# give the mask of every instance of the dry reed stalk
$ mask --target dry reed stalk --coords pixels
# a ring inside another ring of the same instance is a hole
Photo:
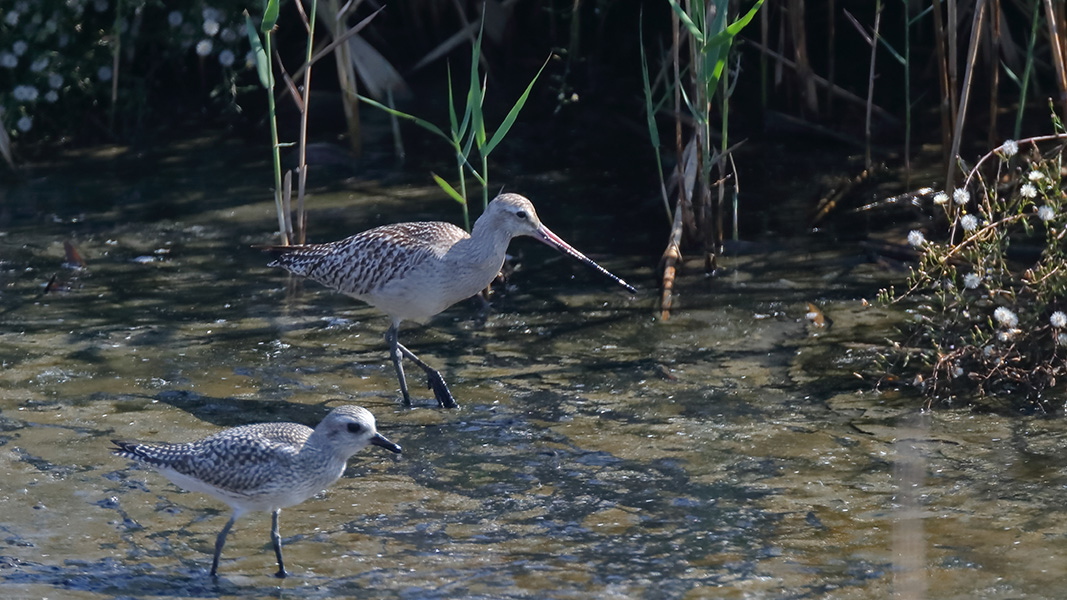
[[[112,132],[114,132],[117,107],[118,91],[118,87],[120,75],[120,68],[121,36],[118,24],[119,15],[121,12],[121,4],[119,4],[119,9],[116,10],[116,25],[113,35],[114,44],[112,62],[112,73],[109,122],[109,126]]]
[[[765,113],[768,108],[767,69],[768,58],[766,54],[760,54],[760,64],[761,88],[760,104],[761,110]],[[768,44],[769,32],[769,18],[770,8],[769,7],[761,11],[760,20],[760,37],[761,43],[765,48]]]
[[[681,27],[680,20],[677,14],[672,13],[672,54],[674,78],[675,137],[677,157],[685,157],[686,145],[683,144],[682,106],[681,97],[682,84],[680,59],[681,45]],[[677,205],[681,207],[683,220],[692,223],[692,217],[686,218],[686,214],[691,212],[691,197],[681,185],[678,191]],[[686,172],[683,159],[676,161],[676,174],[679,182],[685,182]]]
[[[709,142],[705,137],[706,126],[699,122],[688,145],[693,146],[696,165],[693,169],[696,184],[687,196],[688,201],[683,207],[683,219],[691,223],[694,239],[700,240],[705,254],[705,261],[707,264],[708,243],[707,239],[710,220],[710,200],[707,183],[704,177],[704,158],[702,149],[708,147]],[[694,106],[702,110],[710,100],[703,91],[702,82],[698,80],[700,71],[696,66],[700,60],[698,43],[688,34],[689,66],[689,73],[692,91],[690,95]],[[686,0],[686,12],[690,15],[693,11],[693,0]]]
[[[347,41],[352,37],[357,34],[371,22],[385,7],[381,7],[376,10],[357,24],[340,34],[332,37],[335,37],[330,43],[320,49],[314,55],[311,59],[295,71],[292,75],[293,78],[299,78],[307,68],[331,53],[339,46]]]
[[[778,24],[778,32],[777,47],[782,50],[781,56],[784,60],[784,49],[786,45],[785,28],[785,19],[779,19]],[[782,84],[784,77],[784,70],[780,59],[776,65],[774,82],[776,88]],[[789,92],[788,87],[786,92]]]
[[[286,245],[293,243],[293,227],[291,217],[292,213],[291,208],[292,186],[292,170],[286,170],[283,179],[282,203],[284,218],[284,226]]]
[[[976,65],[978,45],[982,34],[984,18],[987,0],[977,0],[975,7],[963,84],[957,116],[953,130],[953,138],[949,161],[946,168],[945,191],[954,189],[954,177],[957,165],[965,120],[970,96],[971,86]],[[957,208],[955,203],[948,203],[950,218],[954,215]]]
[[[834,95],[832,91],[834,87],[835,75],[835,53],[836,23],[835,0],[827,0],[827,72],[826,81],[828,82],[826,98],[826,107],[828,114],[833,114],[833,101]]]
[[[274,56],[274,63],[277,67],[278,73],[282,73],[282,80],[285,84],[284,89],[288,91],[293,103],[297,108],[305,125],[301,128],[300,147],[300,165],[298,172],[303,173],[306,166],[304,158],[307,146],[306,126],[307,118],[307,94],[311,84],[304,80],[304,95],[301,96],[299,88],[289,75],[282,60],[282,54],[278,53],[277,47],[272,48]],[[282,201],[282,208],[285,212],[285,219],[286,244],[293,243],[304,243],[305,238],[303,213],[304,209],[304,182],[302,176],[298,185],[300,190],[297,196],[297,225],[293,228],[291,211],[292,179],[292,171],[286,171],[284,185],[285,192]],[[305,70],[304,74],[310,74],[310,70]]]
[[[959,105],[959,99],[957,94],[958,86],[958,21],[957,0],[947,0],[947,11],[948,35],[946,39],[948,54],[948,87],[951,98],[952,115],[952,123],[957,120],[957,109]]]
[[[12,172],[17,172],[16,164],[13,155],[11,145],[11,141],[6,127],[0,119],[0,156],[3,156],[9,167]]]
[[[1002,13],[999,0],[990,0],[989,11],[989,55],[988,60],[990,65],[989,98],[989,121],[987,147],[994,147],[998,145],[997,120],[999,110],[998,95],[1000,68],[1000,62],[1002,38]]]
[[[346,120],[349,143],[356,158],[361,156],[361,131],[359,114],[358,85],[352,58],[350,45],[346,43],[338,44],[334,49],[339,88],[342,94],[342,103]],[[341,32],[345,31],[346,17],[354,10],[361,0],[350,0],[342,7],[338,7],[338,0],[327,0],[327,8],[334,16],[334,21],[335,26],[330,28],[335,38],[340,36]]]
[[[301,94],[298,87],[293,79],[284,67],[281,56],[276,47],[273,47],[272,52],[276,67],[280,73],[284,84],[283,89],[289,93],[289,96],[295,105],[298,111],[303,111],[305,105]]]
[[[947,164],[951,162],[949,152],[952,140],[952,127],[955,111],[954,94],[950,83],[947,50],[948,41],[942,13],[940,0],[933,0],[933,23],[934,42],[938,71],[938,79],[940,94],[940,113],[942,145],[942,153],[943,161]]]
[[[685,180],[682,167],[684,152],[682,141],[680,43],[680,18],[676,12],[671,11],[671,29],[672,37],[671,56],[673,71],[675,140],[676,150],[675,180],[677,181],[677,195],[670,239],[664,254],[664,268],[662,280],[661,318],[667,321],[672,303],[672,295],[677,265],[681,261],[680,247],[683,212],[683,208],[686,204],[684,186]]]
[[[1063,2],[1054,2],[1057,28],[1057,39],[1059,43],[1060,53],[1061,56],[1067,56],[1067,37],[1064,36],[1067,31],[1067,8]],[[1064,71],[1067,71],[1067,67],[1064,67]]]
[[[884,6],[881,0],[877,0],[875,16],[872,35],[869,40],[871,48],[868,84],[868,92],[865,116],[865,169],[870,170],[872,165],[871,150],[871,132],[872,112],[874,89],[876,70],[876,60],[881,17]]]
[[[681,200],[682,220],[685,232],[691,239],[699,239],[699,228],[697,224],[693,206],[694,193],[698,184],[699,164],[699,141],[695,133],[684,147],[682,157],[679,164],[681,170],[678,179],[678,183],[680,187],[679,194]]]
[[[804,0],[789,0],[788,16],[793,42],[794,55],[796,66],[796,71],[801,83],[801,94],[802,104],[811,115],[818,115],[818,100],[813,79],[813,70],[809,60],[806,37],[805,16],[805,7]]]
[[[1044,0],[1046,20],[1052,53],[1052,65],[1060,92],[1060,104],[1062,113],[1067,114],[1067,67],[1064,63],[1065,47],[1063,20],[1063,6],[1061,1],[1054,4],[1052,0]]]
[[[694,130],[694,134],[690,143],[694,145],[696,161],[695,172],[697,183],[689,197],[689,207],[694,225],[695,238],[699,239],[704,253],[705,268],[709,271],[714,268],[713,252],[715,236],[714,226],[715,210],[711,195],[711,185],[707,177],[711,167],[709,162],[706,166],[706,157],[703,150],[712,146],[708,137],[709,127],[707,121],[702,121]],[[701,79],[704,70],[695,67],[703,58],[699,42],[692,36],[687,36],[690,53],[690,76],[695,104],[702,112],[702,116],[707,119],[710,108],[711,97],[707,90],[706,82]],[[692,0],[686,0],[687,12],[691,13],[694,9]],[[705,18],[705,22],[710,22],[713,18],[709,13]],[[709,11],[714,5],[708,2],[707,6]]]
[[[310,0],[312,8],[310,17],[304,12],[302,0],[297,0],[295,4],[305,27],[308,37],[306,46],[305,67],[303,78],[303,95],[301,99],[301,115],[298,145],[299,151],[296,220],[295,230],[297,244],[304,244],[306,240],[306,214],[304,205],[308,166],[306,153],[307,147],[307,128],[310,97],[312,65],[315,27],[318,0]]]
[[[661,302],[661,320],[668,320],[673,300],[672,294],[678,265],[682,259],[680,249],[683,227],[682,223],[681,204],[676,204],[674,216],[668,245],[663,254],[664,267],[663,272]]]
[[[818,74],[813,74],[812,79],[816,84],[827,88],[834,96],[860,106],[866,106],[866,99],[840,87],[832,84]],[[762,53],[776,60],[779,66],[794,69],[796,66],[794,62],[778,53],[750,40],[746,40],[746,44],[758,50]],[[893,114],[875,104],[872,109],[874,114],[889,122],[897,121]]]

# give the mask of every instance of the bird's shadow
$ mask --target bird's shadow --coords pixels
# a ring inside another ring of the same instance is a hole
[[[223,574],[212,578],[203,564],[190,561],[170,566],[162,566],[143,562],[130,564],[113,557],[89,560],[83,559],[69,559],[58,565],[0,556],[0,570],[3,574],[0,589],[7,586],[49,586],[61,591],[60,595],[78,592],[116,598],[214,598],[223,597],[276,598],[300,596],[299,591],[309,585],[314,589],[333,583],[330,578],[307,573],[278,579],[268,574],[259,575]]]

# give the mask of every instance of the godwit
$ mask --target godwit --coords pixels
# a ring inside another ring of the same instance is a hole
[[[249,511],[272,511],[271,538],[279,568],[276,577],[286,577],[282,555],[278,521],[281,508],[297,505],[331,485],[340,478],[350,457],[371,443],[399,454],[402,449],[377,432],[374,416],[362,407],[348,405],[333,409],[314,430],[296,423],[264,423],[231,428],[193,443],[143,443],[113,440],[115,454],[155,468],[175,484],[187,490],[206,493],[228,504],[234,512],[217,537],[210,576],[216,576],[222,549],[229,531],[239,517]]]
[[[495,198],[475,223],[471,234],[447,222],[408,222],[381,226],[332,243],[268,247],[277,257],[269,266],[281,266],[294,274],[309,278],[375,307],[392,318],[392,324],[385,334],[405,405],[411,403],[401,360],[405,356],[423,370],[440,406],[450,408],[458,406],[440,373],[425,363],[398,341],[398,327],[403,320],[425,322],[458,301],[471,297],[487,287],[499,273],[510,241],[517,236],[530,236],[593,267],[633,293],[635,289],[566,243],[541,223],[531,202],[519,194],[505,193]]]

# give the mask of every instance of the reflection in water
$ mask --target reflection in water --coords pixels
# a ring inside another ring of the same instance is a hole
[[[205,202],[181,221],[137,220],[159,212],[129,199],[115,209],[127,218],[12,226],[0,238],[0,566],[0,595],[13,598],[216,597],[572,598],[853,597],[1046,597],[1063,576],[1059,557],[1067,526],[1061,510],[1067,465],[1062,420],[1000,417],[945,410],[915,418],[916,400],[878,391],[854,374],[893,324],[860,301],[885,275],[832,251],[776,249],[724,261],[730,272],[711,281],[694,272],[678,281],[678,304],[670,322],[654,322],[651,297],[632,300],[579,270],[563,282],[549,253],[525,260],[486,314],[463,302],[439,316],[431,327],[404,330],[413,351],[439,364],[465,402],[459,411],[399,407],[392,370],[382,362],[381,316],[318,287],[287,296],[284,283],[249,246],[270,229],[270,208],[237,190],[222,206]],[[289,581],[273,581],[265,515],[248,516],[232,531],[219,581],[206,577],[205,563],[226,513],[212,500],[182,492],[108,454],[108,438],[194,440],[224,427],[263,421],[317,422],[332,406],[365,405],[406,453],[394,460],[352,460],[347,477],[317,498],[286,511],[286,552],[295,572]],[[315,197],[318,221],[356,230],[372,224],[374,211],[399,214],[389,193],[371,187]],[[64,259],[63,241],[73,233],[88,269],[73,274],[63,292],[40,294]],[[603,263],[629,280],[649,280],[641,258],[621,256]],[[814,301],[833,319],[834,327],[813,332],[803,317]],[[584,249],[599,245],[563,231]],[[516,242],[513,252],[541,252]]]

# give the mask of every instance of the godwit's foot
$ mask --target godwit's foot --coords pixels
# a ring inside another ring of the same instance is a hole
[[[428,381],[428,388],[433,390],[435,397],[439,403],[439,406],[445,408],[458,408],[458,404],[450,392],[446,383],[438,371],[430,369],[427,371]]]
[[[404,346],[401,344],[397,343],[397,348],[403,355],[413,362],[425,372],[427,376],[427,388],[432,389],[440,407],[447,408],[458,408],[458,404],[452,395],[439,371],[434,369],[420,359]],[[406,389],[406,383],[402,386]]]
[[[428,388],[432,389],[440,407],[447,408],[457,408],[458,404],[450,392],[441,374],[420,359],[397,340],[397,323],[387,330],[385,337],[389,346],[390,356],[394,365],[403,398],[404,406],[411,406],[411,401],[402,364],[402,358],[406,357],[414,363],[425,372],[428,378]]]

